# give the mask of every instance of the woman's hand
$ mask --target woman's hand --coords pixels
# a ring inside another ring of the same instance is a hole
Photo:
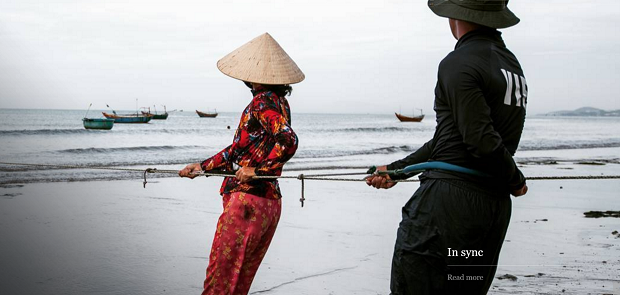
[[[192,179],[193,179],[199,175],[197,173],[201,172],[202,170],[200,163],[193,163],[188,165],[177,173],[181,177],[186,177]]]
[[[371,175],[366,178],[366,182],[368,186],[371,186],[378,189],[382,188],[384,189],[388,189],[396,185],[398,183],[394,182],[388,182],[392,179],[387,175]],[[378,166],[376,171],[386,171],[388,167],[384,166]]]
[[[253,177],[256,176],[255,169],[257,168],[253,167],[243,167],[236,171],[236,177],[241,183],[245,183],[250,181],[253,180]]]

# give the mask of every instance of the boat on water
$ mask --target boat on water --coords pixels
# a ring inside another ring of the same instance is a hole
[[[102,113],[106,118],[110,119],[114,119],[115,124],[116,123],[148,123],[153,117],[152,115],[132,114],[125,114],[123,115],[111,114],[103,112]]]
[[[142,114],[146,116],[152,116],[152,119],[157,120],[165,120],[167,119],[169,114],[167,112],[163,114],[161,114],[146,112],[142,111]]]
[[[217,117],[218,114],[217,111],[213,112],[214,113],[206,112],[201,112],[197,110],[196,109],[196,113],[197,113],[199,117],[204,117],[213,118]]]
[[[416,116],[407,116],[403,115],[400,113],[395,113],[396,117],[402,122],[421,122],[424,118],[425,114],[424,116],[422,109],[418,109],[420,110],[420,115]]]
[[[92,107],[92,103],[91,102],[82,120],[83,121],[83,125],[85,129],[111,130],[113,128],[114,120],[115,119],[101,118],[87,118],[88,112],[89,112],[91,107]]]
[[[113,127],[115,121],[114,119],[100,118],[83,118],[82,120],[85,129],[92,129],[107,130],[111,130]]]
[[[164,113],[162,114],[157,113],[157,112],[156,108],[154,113],[151,113],[150,107],[149,106],[148,111],[141,111],[143,115],[151,115],[153,120],[165,120],[167,119],[169,114],[168,113],[164,105]]]
[[[424,116],[423,114],[418,116],[410,117],[402,115],[398,113],[395,113],[396,117],[402,122],[420,122],[423,120]]]

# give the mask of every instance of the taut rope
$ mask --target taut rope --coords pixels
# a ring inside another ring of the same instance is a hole
[[[134,168],[111,167],[107,166],[90,166],[43,164],[20,163],[8,162],[0,162],[0,165],[39,167],[43,167],[61,169],[90,169],[99,170],[122,171],[139,172],[143,173],[143,186],[146,187],[148,173],[178,174],[179,170],[169,170],[153,168],[140,169]],[[296,176],[289,175],[271,176],[254,176],[253,179],[297,179],[301,181],[301,196],[300,200],[302,208],[304,206],[305,196],[304,197],[305,184],[305,180],[337,181],[356,182],[366,181],[366,178],[338,178],[333,176],[372,175],[371,173],[365,172],[354,172],[352,173],[309,174],[300,174]],[[541,176],[527,177],[527,180],[581,180],[604,179],[620,179],[620,175],[589,175],[585,176]],[[201,172],[193,173],[193,175],[202,176],[231,177],[236,177],[233,172],[221,171],[215,171],[213,172]],[[404,180],[388,180],[388,182],[420,182],[417,180],[402,179]],[[381,171],[381,174],[388,174],[395,171]]]

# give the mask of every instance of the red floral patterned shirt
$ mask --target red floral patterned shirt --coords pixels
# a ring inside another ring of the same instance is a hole
[[[277,176],[281,175],[283,165],[295,154],[298,144],[298,138],[290,126],[291,122],[290,108],[286,98],[278,96],[273,92],[258,88],[257,93],[251,102],[244,110],[232,144],[210,158],[202,162],[201,166],[204,171],[215,170],[233,171],[234,163],[240,167],[256,167],[256,174],[260,176]],[[261,179],[242,184],[235,177],[225,177],[220,190],[220,194],[236,192],[244,192],[263,197],[277,199],[282,198],[277,180]]]

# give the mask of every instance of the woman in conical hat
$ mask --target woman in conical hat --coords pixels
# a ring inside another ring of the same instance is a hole
[[[213,156],[200,163],[190,164],[178,173],[182,177],[195,178],[194,172],[215,170],[236,171],[236,177],[226,177],[219,192],[223,197],[224,210],[219,219],[210,255],[203,294],[247,294],[253,279],[274,235],[281,213],[281,193],[276,179],[256,179],[255,176],[280,176],[283,166],[295,153],[299,141],[291,126],[291,115],[289,105],[285,97],[292,92],[291,84],[301,82],[305,77],[295,63],[273,38],[266,33],[241,46],[217,62],[218,69],[230,77],[241,80],[251,89],[253,96],[252,100],[243,113],[232,144]]]

